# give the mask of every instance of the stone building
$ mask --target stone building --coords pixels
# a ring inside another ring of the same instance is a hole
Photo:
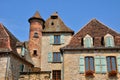
[[[120,80],[120,43],[120,34],[119,34],[106,26],[98,21],[99,20],[93,19],[87,24],[77,33],[73,36],[69,44],[66,46],[60,49],[63,54],[63,60],[64,77],[63,75],[64,79],[62,80]]]
[[[17,53],[16,45],[19,40],[14,37],[4,26],[5,25],[0,24],[0,80],[18,80],[20,74],[18,73],[21,71],[28,71],[32,69],[30,68],[34,66],[33,65],[31,61],[32,60],[25,59],[22,55]],[[21,52],[24,54],[26,53],[21,49],[19,49],[19,52],[23,51]],[[25,46],[21,47],[22,48],[26,49],[23,47]],[[18,44],[17,46],[19,46]]]
[[[30,24],[30,31],[28,44],[28,48],[30,53],[29,53],[32,59],[34,66],[35,67],[31,69],[36,69],[37,67],[37,71],[33,71],[29,72],[29,76],[27,72],[23,72],[22,71],[20,80],[28,79],[33,80],[33,78],[37,80],[38,79],[46,80],[50,79],[51,80],[62,80],[63,78],[63,70],[62,66],[63,60],[63,56],[60,51],[59,49],[62,47],[63,47],[68,44],[74,33],[74,31],[67,27],[64,23],[60,18],[57,13],[58,12],[53,13],[45,22],[44,19],[40,16],[39,12],[37,12],[28,20]],[[49,78],[47,79],[46,78],[47,76]],[[30,76],[31,78],[28,77]],[[35,77],[36,76],[38,77]]]
[[[98,21],[98,20],[94,19],[92,20],[86,25],[77,33],[74,36],[74,31],[70,29],[70,28],[66,26],[59,16],[57,12],[53,13],[47,20],[44,20],[40,15],[38,11],[33,15],[33,16],[28,19],[29,24],[30,22],[29,40],[24,42],[21,42],[12,34],[1,24],[0,25],[0,76],[0,80],[97,80],[95,79],[102,80],[120,80],[120,74],[119,76],[120,70],[120,34],[114,31]]]

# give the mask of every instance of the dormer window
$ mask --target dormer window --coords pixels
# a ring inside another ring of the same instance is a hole
[[[59,17],[57,16],[53,16],[55,15],[51,16],[51,19],[57,19]]]
[[[112,35],[108,34],[105,36],[105,47],[114,47],[114,39]]]
[[[93,45],[93,40],[91,36],[90,35],[86,35],[84,38],[84,47],[87,48],[94,46]]]
[[[35,32],[33,37],[36,38],[38,38],[39,37],[37,32]]]

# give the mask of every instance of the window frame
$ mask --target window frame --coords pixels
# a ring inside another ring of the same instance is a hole
[[[53,79],[51,80],[61,80],[61,70],[53,70],[52,73],[52,77]]]
[[[94,61],[94,57],[90,56],[86,56],[85,59],[85,72],[89,71],[93,71],[94,72],[95,70],[95,66],[93,65],[95,65]],[[88,70],[86,70],[86,59],[87,57],[89,62],[88,63]],[[91,62],[92,64],[93,62],[92,68],[93,66],[93,70],[91,68]],[[92,63],[90,60],[91,57],[92,61]]]
[[[104,37],[105,43],[105,47],[114,47],[115,46],[114,37],[112,35],[108,34]]]
[[[106,58],[107,58],[106,60],[107,60],[107,70],[108,72],[111,72],[111,71],[117,71],[117,61],[115,56],[107,56]],[[114,58],[115,61],[114,61],[115,62],[115,66],[112,64],[112,58]],[[110,63],[108,64],[108,58],[110,58]],[[110,64],[110,67],[108,65]],[[115,70],[113,68],[115,68]],[[109,69],[109,68],[111,68]],[[109,70],[111,70],[109,71]],[[114,67],[113,67],[114,66]]]
[[[62,62],[61,60],[61,56],[62,57],[60,52],[53,52],[53,63],[58,63]]]
[[[91,36],[87,34],[84,38],[84,46],[85,48],[89,48],[93,47],[93,38]]]
[[[61,44],[61,36],[59,35],[54,35],[54,45],[57,45]]]

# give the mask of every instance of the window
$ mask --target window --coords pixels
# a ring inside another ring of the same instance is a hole
[[[84,47],[88,48],[93,46],[93,40],[91,36],[87,35],[84,37]]]
[[[104,37],[101,37],[101,45],[104,46]]]
[[[88,76],[92,76],[93,78],[94,68],[94,61],[93,57],[85,57],[85,72],[86,78]]]
[[[53,62],[61,62],[61,53],[59,52],[53,52]]]
[[[116,58],[112,56],[108,56],[110,57],[107,57],[107,66],[108,72],[114,71],[118,70],[116,68]]]
[[[33,37],[36,38],[38,38],[39,37],[37,32],[35,32]]]
[[[50,44],[52,44],[56,45],[57,43],[57,45],[60,44],[64,44],[65,42],[64,35],[63,34],[61,35],[50,35]]]
[[[85,69],[86,73],[88,71],[94,71],[94,61],[93,57],[85,57]]]
[[[52,77],[53,75],[53,80],[61,80],[61,70],[53,70],[53,74]]]
[[[116,64],[116,58],[112,56],[108,56],[110,57],[107,57],[107,62],[108,74],[111,78],[111,75],[113,77],[117,75],[117,71],[116,67],[117,69]]]
[[[37,50],[33,50],[33,55],[34,57],[37,56]]]
[[[54,44],[60,44],[60,35],[54,35]]]
[[[112,35],[108,34],[105,36],[105,46],[108,47],[113,47],[114,45],[114,39]]]
[[[54,22],[51,22],[51,25],[54,25]]]

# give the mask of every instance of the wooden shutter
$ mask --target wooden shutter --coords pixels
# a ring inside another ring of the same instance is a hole
[[[50,35],[50,44],[54,44],[54,36],[52,35]]]
[[[111,37],[107,37],[106,40],[106,46],[109,47],[113,47],[114,45],[114,39]]]
[[[61,42],[59,43],[64,44],[65,40],[64,39],[64,35],[61,35],[60,37],[61,41],[60,39]]]
[[[117,59],[118,71],[120,74],[120,56],[118,56]]]
[[[61,53],[61,62],[63,62],[63,55]]]
[[[111,36],[109,39],[110,39],[110,46],[112,46],[113,48],[114,44],[114,40]]]
[[[52,62],[53,58],[52,60],[52,52],[49,52],[48,55],[48,62]]]
[[[88,37],[86,37],[84,41],[84,42],[85,47],[89,48],[87,47],[92,47],[93,42],[92,44],[92,38]]]
[[[109,37],[106,37],[106,46],[109,47],[110,45],[110,41]]]
[[[101,63],[100,56],[95,56],[95,69],[96,73],[101,73]]]
[[[22,47],[21,52],[21,56],[24,56],[25,54],[25,49],[26,48]]]
[[[20,72],[23,72],[24,66],[22,63],[20,66]]]
[[[85,63],[84,56],[80,56],[80,58],[79,62],[80,66],[79,69],[80,73],[84,73],[85,71],[85,65],[84,67]]]
[[[101,73],[106,73],[107,71],[107,66],[106,57],[105,56],[101,56]]]

